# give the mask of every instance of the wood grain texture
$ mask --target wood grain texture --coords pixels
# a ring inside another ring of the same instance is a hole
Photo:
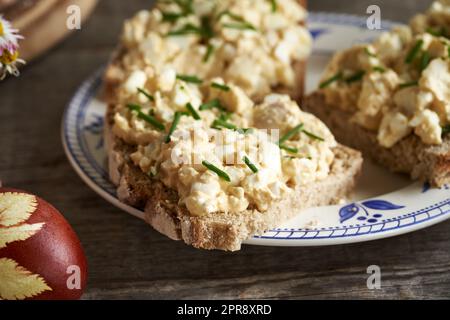
[[[244,246],[242,252],[232,253],[199,251],[161,236],[142,222],[122,212],[103,200],[87,187],[74,172],[65,157],[60,138],[60,124],[64,108],[77,86],[97,68],[106,62],[115,45],[123,19],[148,5],[149,1],[102,0],[91,19],[81,30],[45,56],[27,67],[19,79],[10,79],[0,84],[0,177],[6,186],[25,189],[41,196],[62,211],[80,237],[88,258],[90,275],[85,299],[118,298],[287,298],[291,299],[338,298],[450,298],[450,221],[408,235],[371,242],[341,246],[312,248],[280,248]],[[376,1],[382,9],[383,18],[405,22],[417,10],[422,10],[430,1],[384,1]],[[372,0],[355,1],[347,0],[336,1],[314,0],[309,5],[311,10],[348,12],[362,15]],[[380,265],[382,272],[382,289],[373,291],[366,288],[367,267],[373,264]]]

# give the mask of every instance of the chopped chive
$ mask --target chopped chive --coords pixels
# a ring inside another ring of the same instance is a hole
[[[327,87],[334,82],[340,80],[342,77],[342,72],[340,72],[330,78],[326,80],[320,84],[319,88],[322,89]]]
[[[441,29],[437,29],[430,27],[426,29],[426,32],[434,36],[439,37],[446,37],[446,31],[444,27],[440,28]]]
[[[364,50],[368,56],[369,55],[371,57],[377,57],[376,54],[375,54],[371,52],[370,51],[368,47],[365,47]]]
[[[210,17],[206,16],[203,16],[201,19],[201,37],[206,40],[211,39],[213,36],[214,38],[214,31],[211,25]]]
[[[212,164],[205,160],[203,162],[202,160],[202,165],[205,166],[208,170],[212,171],[218,175],[219,177],[228,182],[231,182],[231,180],[228,174]]]
[[[148,115],[142,112],[140,106],[133,104],[128,104],[127,107],[132,111],[133,111],[137,112],[138,118],[142,119],[143,120],[150,124],[158,130],[161,131],[165,130],[165,129],[164,125],[151,115]]]
[[[193,9],[192,4],[193,6],[193,1],[191,0],[175,0],[172,2],[175,2],[183,12],[186,15],[191,14],[193,13]]]
[[[298,149],[296,148],[290,147],[283,145],[279,145],[279,148],[284,150],[288,152],[293,154],[297,154],[298,153]]]
[[[212,125],[212,129],[213,128],[217,129],[224,128],[232,130],[237,130],[237,127],[233,124],[232,124],[220,119],[215,119]]]
[[[207,53],[206,51],[205,55],[203,59],[204,64],[205,63],[209,61],[213,53],[215,48],[214,47],[212,44],[208,44],[207,49]]]
[[[197,84],[202,84],[203,82],[204,81],[200,79],[196,76],[190,75],[177,75],[177,79],[187,82]]]
[[[405,63],[409,64],[413,62],[413,61],[416,57],[421,49],[424,43],[424,41],[422,40],[418,40],[414,46],[410,51],[407,56],[405,60]]]
[[[311,138],[316,140],[323,141],[321,142],[325,141],[324,138],[318,136],[306,130],[302,130],[303,134],[304,133]]]
[[[219,120],[226,121],[228,121],[231,117],[232,113],[225,110],[221,110],[219,117]]]
[[[164,125],[153,117],[153,116],[145,114],[141,112],[138,115],[139,118],[147,122],[157,129],[157,130],[161,131],[165,130],[165,129]]]
[[[443,126],[442,129],[442,135],[446,135],[450,133],[450,123],[449,125]]]
[[[359,81],[364,77],[365,73],[366,72],[362,70],[355,73],[355,74],[345,79],[345,80],[347,83],[351,83]]]
[[[399,88],[402,89],[414,86],[417,86],[418,85],[418,81],[410,81],[412,82],[407,82],[399,85]]]
[[[163,124],[157,120],[152,115],[143,113],[140,106],[136,104],[128,104],[126,107],[132,111],[138,112],[137,113],[138,118],[147,122],[160,131],[164,131],[165,128]]]
[[[257,167],[251,162],[247,156],[244,156],[243,160],[245,163],[250,169],[253,173],[257,173],[258,171]]]
[[[177,126],[181,118],[182,114],[183,113],[177,112],[175,112],[174,119],[170,128],[169,131],[168,135],[166,136],[165,143],[169,143],[171,140],[171,136],[176,129]]]
[[[424,51],[421,58],[420,65],[420,71],[422,72],[426,69],[430,62],[431,58],[431,57],[428,51]]]
[[[217,89],[227,92],[231,90],[231,88],[229,86],[222,84],[214,82],[211,85],[211,87]]]
[[[271,0],[271,2],[272,12],[276,12],[277,10],[278,5],[277,7],[277,1],[275,0]]]
[[[228,16],[232,19],[238,22],[245,22],[244,18],[238,15],[233,13],[230,11],[226,9],[227,10],[224,10],[218,14],[216,19],[219,20],[224,16]]]
[[[191,103],[188,103],[186,106],[186,107],[188,110],[190,114],[195,120],[200,120],[201,118],[200,116],[194,108]]]
[[[379,72],[382,73],[383,73],[387,70],[384,68],[379,66],[375,66],[374,68],[373,66],[373,71]]]
[[[144,89],[140,88],[139,88],[137,89],[138,93],[139,93],[143,95],[149,99],[151,101],[155,101],[154,97],[147,92]]]
[[[227,23],[223,24],[223,26],[224,28],[242,30],[251,30],[256,31],[256,28],[251,24],[247,22],[242,22],[240,23]]]
[[[216,108],[223,111],[227,110],[222,106],[222,105],[219,99],[214,99],[210,101],[201,105],[199,109],[201,111],[207,110],[211,109]]]
[[[285,134],[278,142],[279,145],[281,145],[286,141],[293,137],[294,136],[303,129],[304,124],[303,123],[298,125]]]

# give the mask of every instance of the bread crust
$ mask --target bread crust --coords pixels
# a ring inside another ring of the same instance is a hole
[[[362,151],[364,155],[369,157],[394,172],[405,173],[410,175],[412,179],[417,179],[429,182],[431,185],[439,187],[450,182],[450,138],[447,134],[442,144],[437,146],[427,145],[422,142],[418,136],[412,134],[403,139],[391,148],[382,147],[377,140],[377,133],[366,129],[351,121],[352,113],[327,105],[324,94],[318,91],[306,97],[303,109],[319,117],[331,130],[339,142]]]

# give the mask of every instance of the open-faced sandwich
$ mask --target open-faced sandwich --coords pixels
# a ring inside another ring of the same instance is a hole
[[[243,240],[277,226],[307,207],[330,204],[341,200],[352,190],[362,165],[361,153],[338,144],[326,126],[313,115],[301,111],[296,101],[302,97],[305,62],[311,50],[311,37],[303,25],[306,15],[305,7],[295,0],[258,1],[250,0],[182,0],[161,2],[152,11],[142,11],[125,24],[120,46],[105,75],[107,100],[109,105],[106,117],[106,136],[111,180],[116,184],[119,200],[145,211],[147,222],[163,234],[199,248],[211,249],[238,250]]]
[[[319,89],[307,98],[304,109],[313,113],[326,123],[335,135],[338,141],[357,149],[393,171],[408,173],[414,178],[428,181],[433,185],[439,186],[450,182],[450,0],[441,0],[433,3],[428,11],[413,18],[408,26],[401,26],[383,34],[373,43],[366,45],[357,45],[334,56],[325,71]]]

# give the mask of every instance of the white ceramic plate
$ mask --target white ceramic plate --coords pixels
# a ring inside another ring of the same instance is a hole
[[[349,204],[312,208],[299,213],[296,217],[278,228],[246,241],[246,244],[280,246],[306,246],[329,245],[373,240],[401,234],[424,228],[450,218],[450,193],[448,185],[438,190],[420,183],[411,181],[406,177],[390,173],[386,170],[366,161],[363,176]],[[62,127],[63,142],[68,158],[78,174],[92,189],[114,205],[139,218],[143,219],[143,212],[120,202],[116,196],[114,187],[108,179],[102,133],[105,104],[96,98],[100,87],[102,70],[99,70],[79,88],[66,110]],[[311,13],[309,21],[309,28],[315,39],[314,52],[308,64],[307,91],[311,91],[317,86],[321,72],[334,51],[348,47],[355,43],[369,41],[378,35],[380,31],[369,31],[366,27],[366,19],[354,16],[319,13]],[[386,22],[383,29],[389,29],[393,24]]]

